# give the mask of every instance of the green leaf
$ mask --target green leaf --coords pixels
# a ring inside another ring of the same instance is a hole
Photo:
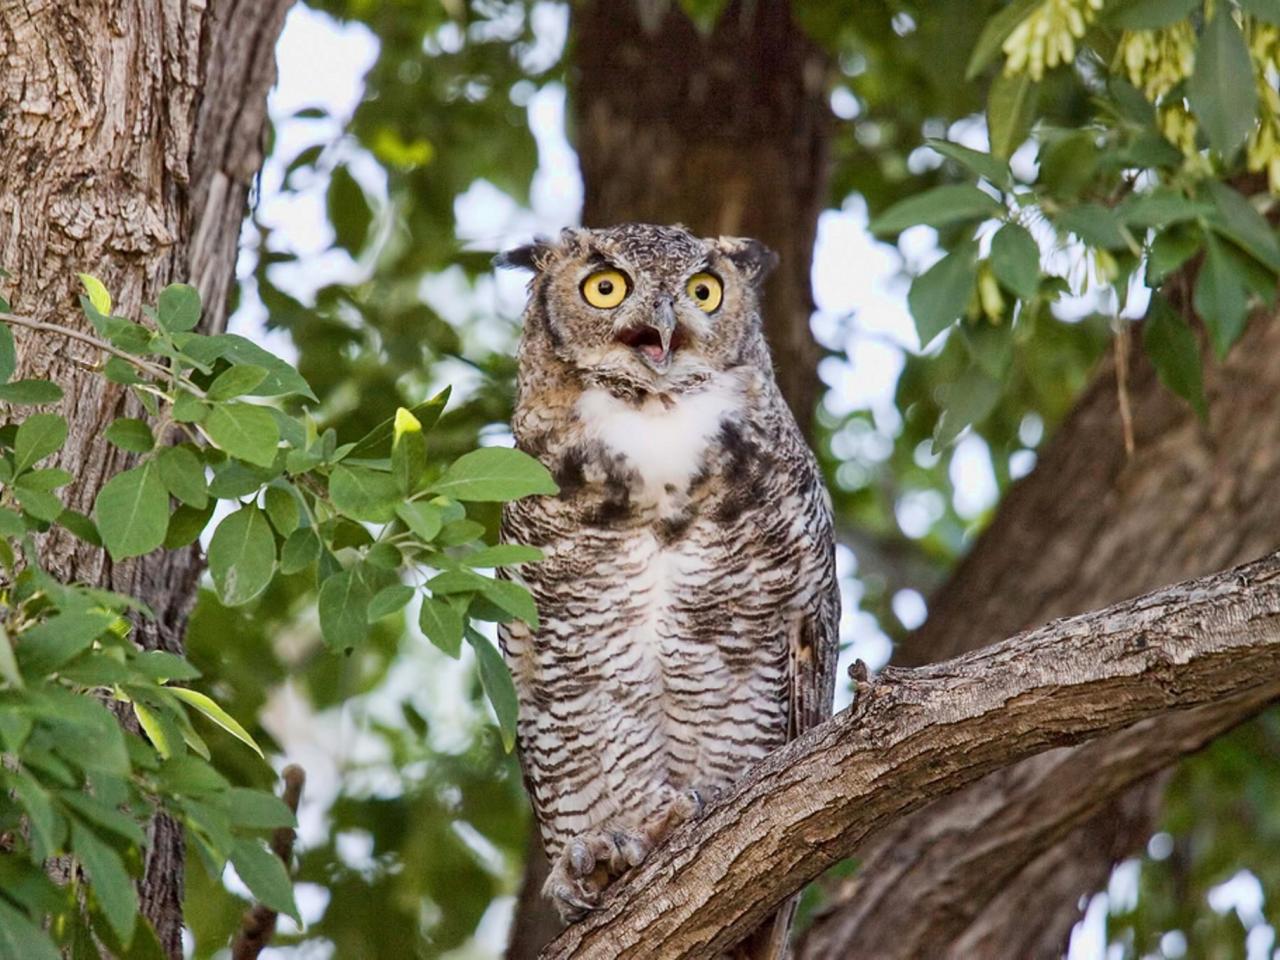
[[[14,537],[23,535],[26,531],[26,525],[18,514],[8,508],[0,507],[0,537]]]
[[[869,224],[868,229],[875,235],[895,234],[911,226],[922,224],[935,227],[940,227],[971,220],[988,219],[1004,213],[1004,207],[987,193],[975,186],[964,184],[950,184],[936,187],[896,203]]]
[[[462,559],[468,566],[484,568],[515,565],[540,561],[543,557],[543,552],[535,547],[516,544],[499,544],[485,547],[466,556]]]
[[[384,588],[374,595],[369,605],[367,613],[367,621],[371,624],[402,609],[412,598],[414,592],[413,588],[403,584],[394,584]]]
[[[62,955],[39,925],[32,921],[0,897],[0,960],[62,960]]]
[[[1159,187],[1149,192],[1130,196],[1116,209],[1116,213],[1124,224],[1139,227],[1162,227],[1173,223],[1195,219],[1211,212],[1212,208],[1209,204],[1189,199],[1179,192],[1169,188]]]
[[[464,621],[462,615],[451,605],[434,597],[424,597],[419,612],[419,627],[433,645],[452,658],[457,659],[459,655],[464,631]]]
[[[1237,244],[1256,259],[1274,272],[1280,273],[1280,243],[1266,220],[1246,197],[1226,184],[1211,179],[1203,182],[1215,207],[1215,214],[1209,218],[1210,224],[1214,230]]]
[[[508,501],[535,494],[554,495],[559,491],[548,470],[538,460],[519,450],[499,447],[485,447],[460,456],[430,488],[437,493],[446,495],[460,501]]]
[[[224,518],[215,531],[209,545],[208,564],[220,599],[225,605],[233,607],[249,603],[265,591],[274,572],[276,556],[274,536],[266,515],[256,506],[247,506]]]
[[[7,631],[2,623],[0,623],[0,678],[13,687],[21,689],[25,685],[14,654],[13,646]]]
[[[110,628],[117,618],[112,614],[91,610],[61,613],[24,631],[20,637],[16,656],[25,676],[44,676],[54,671],[91,646],[93,642]]]
[[[366,194],[344,164],[334,169],[327,195],[327,209],[329,220],[334,229],[336,245],[348,251],[354,256],[358,256],[365,244],[373,219],[373,214]]]
[[[270,909],[286,915],[301,923],[294,897],[291,881],[283,862],[255,839],[241,838],[236,841],[230,853],[230,859],[238,875],[257,900]]]
[[[297,528],[300,521],[299,507],[297,499],[289,490],[272,485],[265,490],[263,499],[264,509],[273,526],[282,536],[287,537]]]
[[[264,367],[251,364],[243,364],[230,367],[221,374],[211,383],[206,392],[208,399],[215,402],[228,400],[250,393],[266,379],[268,372]]]
[[[175,738],[169,729],[171,725],[165,722],[161,717],[140,701],[135,700],[132,704],[134,714],[144,732],[161,758],[168,759],[173,756],[180,737]]]
[[[1002,378],[1009,368],[1013,355],[1013,331],[1009,323],[993,324],[984,320],[974,323],[965,322],[958,325],[966,347],[973,361],[992,377],[998,379]]]
[[[991,153],[995,156],[1006,159],[1027,139],[1034,121],[1040,85],[1032,80],[1028,71],[1012,76],[999,75],[993,80],[988,94],[987,117]]]
[[[183,687],[165,687],[168,692],[193,707],[218,726],[249,747],[261,758],[265,755],[253,738],[237,721],[212,699],[203,693]]]
[[[1194,70],[1187,82],[1187,97],[1210,144],[1226,158],[1233,156],[1256,123],[1258,97],[1252,74],[1252,63],[1244,37],[1227,4],[1219,4],[1213,17],[1206,25],[1197,44]]]
[[[1120,0],[1120,2],[1106,8],[1105,19],[1126,30],[1153,30],[1166,26],[1189,16],[1192,11],[1200,7],[1202,0]]]
[[[427,448],[420,422],[407,410],[400,408],[396,413],[391,462],[393,477],[401,493],[407,496],[416,491],[427,469]]]
[[[119,473],[105,484],[95,500],[94,515],[101,536],[113,559],[118,560],[148,553],[163,544],[169,520],[169,505],[168,496],[154,461],[148,460],[139,466]]]
[[[397,505],[396,513],[409,529],[424,542],[431,542],[440,533],[443,523],[443,516],[441,511],[435,504],[418,501],[413,503],[405,502]]]
[[[975,44],[966,69],[965,80],[972,80],[999,54],[1005,41],[1017,26],[1040,4],[1043,0],[1016,0],[1001,9],[987,21]]]
[[[170,494],[183,503],[201,510],[207,505],[209,498],[204,466],[192,450],[185,446],[167,447],[159,453],[156,459],[160,480]]]
[[[922,349],[947,328],[965,311],[976,281],[976,245],[967,242],[953,250],[913,281],[908,296],[908,304],[914,320]]]
[[[1271,24],[1280,25],[1280,0],[1240,0],[1240,4],[1244,11],[1259,19]]]
[[[297,394],[313,401],[317,399],[307,382],[290,364],[249,340],[236,334],[221,334],[216,336],[188,335],[183,345],[183,351],[203,364],[210,365],[219,358],[223,358],[234,364],[251,364],[268,370],[268,375],[253,391],[253,396],[270,397]]]
[[[492,603],[523,621],[536,630],[539,624],[535,602],[527,588],[520,584],[507,580],[483,578],[482,595]]]
[[[954,143],[929,137],[926,142],[933,150],[957,162],[977,175],[986,179],[996,186],[1006,189],[1012,185],[1012,175],[1008,162],[1001,158]]]
[[[362,467],[340,465],[334,468],[329,481],[329,492],[334,506],[342,513],[351,518],[381,523],[389,522],[395,515],[396,506],[404,499],[395,479],[389,474],[378,472]]]
[[[112,308],[112,299],[104,284],[98,278],[86,273],[79,273],[78,276],[84,287],[90,303],[99,313],[105,316],[110,315]]]
[[[180,505],[170,518],[163,544],[167,549],[176,549],[193,544],[206,527],[214,509],[214,502],[207,502],[204,508],[198,508],[187,505]]]
[[[945,408],[935,429],[932,445],[935,454],[953,442],[965,428],[986,418],[995,407],[1002,392],[1002,383],[991,376],[980,366],[975,364],[969,367],[948,389]]]
[[[266,791],[234,787],[227,793],[233,824],[248,829],[271,829],[296,827],[296,817],[286,804],[279,798]]]
[[[355,567],[334,575],[325,580],[321,586],[318,598],[319,615],[322,634],[330,648],[339,651],[351,649],[363,641],[368,633],[368,622],[367,613],[372,598],[370,589]]]
[[[1235,264],[1228,256],[1221,241],[1211,235],[1207,241],[1205,258],[1197,278],[1194,296],[1194,307],[1204,322],[1219,360],[1225,357],[1230,348],[1243,332],[1248,314],[1246,279],[1237,272]]]
[[[1207,419],[1208,412],[1203,390],[1200,351],[1196,338],[1183,317],[1172,308],[1161,294],[1157,293],[1152,296],[1146,319],[1143,324],[1143,343],[1161,381],[1167,388],[1188,401],[1202,419]]]
[[[272,466],[276,456],[280,437],[276,421],[267,408],[250,404],[232,402],[216,405],[203,425],[214,443],[230,455],[262,467]]]
[[[465,518],[450,522],[443,527],[437,539],[438,545],[445,547],[457,546],[477,540],[484,535],[486,529],[483,524]]]
[[[198,291],[192,286],[185,284],[171,284],[162,291],[158,299],[158,310],[157,315],[159,325],[171,334],[193,330],[198,324],[201,313],[201,300]]]
[[[1007,223],[993,236],[990,253],[991,268],[997,279],[1011,291],[1024,300],[1032,299],[1038,291],[1040,275],[1040,251],[1037,243],[1028,230],[1016,223]]]
[[[54,494],[46,491],[19,486],[14,486],[14,494],[24,511],[39,520],[52,523],[58,519],[64,511],[64,506],[59,498]]]
[[[17,364],[15,340],[10,326],[6,323],[0,322],[0,384],[6,383],[15,372]]]
[[[84,867],[92,884],[91,891],[116,936],[127,946],[132,939],[138,907],[134,886],[119,855],[90,829],[76,821],[72,821],[72,844],[76,857]]]
[[[98,547],[103,546],[100,534],[92,520],[87,516],[77,511],[70,509],[64,509],[55,521],[85,542]]]
[[[386,457],[390,451],[394,433],[396,419],[394,415],[382,422],[357,442],[348,455],[353,458]],[[446,388],[434,397],[409,409],[409,413],[420,423],[423,432],[429,432],[437,421],[447,403],[451,389]]]
[[[321,551],[321,543],[314,529],[310,527],[296,529],[285,540],[281,554],[280,569],[283,574],[294,574],[306,569],[319,558]]]
[[[1119,218],[1113,210],[1096,203],[1086,203],[1063,211],[1056,217],[1056,224],[1059,229],[1076,235],[1083,242],[1091,246],[1107,249],[1116,249],[1126,247],[1127,243]]]
[[[74,476],[67,471],[59,468],[46,468],[26,472],[15,481],[15,486],[22,490],[51,491],[67,485],[73,482]]]
[[[0,401],[21,405],[40,405],[57,402],[63,398],[63,390],[54,383],[44,380],[33,379],[16,381],[0,385]]]
[[[468,630],[466,635],[476,654],[482,686],[496,714],[504,747],[509,753],[515,744],[518,703],[515,688],[510,673],[499,652],[486,637],[474,630]]]
[[[155,445],[154,436],[149,425],[140,419],[128,418],[118,418],[105,430],[105,439],[122,450],[138,453],[148,453]]]
[[[172,410],[173,419],[180,423],[200,423],[206,419],[210,410],[209,406],[193,394],[185,391],[179,391],[175,398]]]
[[[1163,282],[1167,277],[1190,259],[1200,248],[1204,239],[1197,228],[1175,228],[1160,232],[1151,242],[1147,264],[1145,280],[1148,286],[1156,287]]]
[[[57,414],[37,413],[28,416],[18,428],[14,442],[15,474],[25,471],[41,460],[59,450],[67,437],[68,428],[65,419]]]
[[[18,770],[10,775],[14,791],[26,811],[29,820],[46,855],[50,856],[59,849],[66,835],[67,825],[55,809],[48,791],[34,778]]]
[[[119,836],[131,843],[140,846],[146,846],[146,839],[140,825],[132,818],[94,796],[73,790],[62,790],[58,795],[60,800],[74,812],[76,816]]]

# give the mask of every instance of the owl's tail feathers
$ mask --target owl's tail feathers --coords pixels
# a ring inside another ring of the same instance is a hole
[[[789,934],[799,900],[798,894],[785,903],[772,918],[764,923],[726,955],[724,960],[785,960],[790,956],[789,945]]]

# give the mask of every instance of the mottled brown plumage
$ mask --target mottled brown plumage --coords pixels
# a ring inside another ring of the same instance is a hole
[[[829,501],[815,463],[777,389],[761,328],[757,295],[774,256],[754,240],[698,238],[679,228],[629,224],[606,230],[573,230],[506,255],[505,263],[534,269],[519,358],[519,386],[513,428],[518,446],[540,459],[558,479],[560,495],[521,500],[504,510],[503,538],[542,547],[547,558],[513,573],[533,591],[542,623],[536,634],[517,622],[503,629],[501,638],[520,696],[519,743],[523,768],[552,870],[545,891],[569,919],[594,906],[604,885],[644,858],[656,843],[771,751],[830,714],[839,610]],[[782,915],[766,938],[785,938],[787,917]]]

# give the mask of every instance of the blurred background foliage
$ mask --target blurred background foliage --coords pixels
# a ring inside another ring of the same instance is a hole
[[[452,383],[454,400],[432,439],[450,453],[506,438],[524,278],[492,274],[489,257],[500,247],[576,222],[583,198],[574,154],[575,34],[571,5],[547,0],[316,0],[293,10],[283,39],[270,154],[245,228],[234,328],[292,356],[321,399],[321,419],[351,437]],[[1013,481],[1033,467],[1036,449],[1063,418],[1111,339],[1118,313],[1081,246],[1062,242],[1045,254],[1063,279],[1056,302],[1011,333],[1004,385],[960,442],[934,453],[929,444],[949,390],[972,362],[966,337],[952,335],[922,351],[905,305],[910,278],[962,240],[963,225],[910,227],[892,245],[872,239],[868,219],[934,186],[972,181],[970,172],[924,145],[935,137],[986,149],[987,83],[965,79],[971,52],[1002,3],[806,0],[793,15],[828,58],[831,179],[812,266],[824,392],[812,438],[830,482],[840,532],[846,654],[882,666],[895,639],[924,620],[926,601]],[[275,955],[307,957],[490,957],[501,952],[521,875],[529,817],[514,759],[504,754],[469,665],[447,662],[407,625],[384,619],[367,645],[345,660],[325,653],[307,578],[280,578],[256,607],[230,611],[202,592],[187,642],[215,697],[285,761],[306,767],[298,898],[307,926],[282,930]],[[1087,916],[1119,956],[1180,955],[1237,957],[1267,938],[1280,906],[1280,729],[1274,715],[1248,726],[1184,765],[1174,779],[1164,832],[1091,903]],[[1046,165],[1040,149],[1095,121],[1100,89],[1085,69],[1063,68],[1037,80],[1036,133],[1012,155],[1013,175],[1051,195],[1088,195],[1068,155]],[[217,955],[245,905],[234,877],[217,887],[194,868],[188,872],[187,915],[197,958]],[[213,740],[218,765],[245,783],[266,787],[265,773],[229,741]],[[724,12],[721,0],[682,0],[679,8],[706,32]],[[663,14],[663,0],[637,0]]]

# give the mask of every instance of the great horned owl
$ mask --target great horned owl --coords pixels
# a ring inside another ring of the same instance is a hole
[[[534,270],[519,356],[518,391],[513,426],[517,444],[552,470],[561,492],[508,504],[503,514],[503,539],[542,547],[546,558],[514,574],[531,589],[541,616],[537,632],[513,622],[500,635],[519,695],[518,739],[523,770],[552,870],[544,890],[568,920],[594,907],[605,884],[643,860],[656,843],[771,751],[830,715],[839,613],[830,504],[819,471],[775,383],[759,312],[760,285],[777,258],[759,242],[735,238],[701,239],[678,227],[627,224],[604,230],[576,230],[504,254],[497,263]],[[775,944],[751,952],[767,956],[786,935],[786,911],[756,939]]]

